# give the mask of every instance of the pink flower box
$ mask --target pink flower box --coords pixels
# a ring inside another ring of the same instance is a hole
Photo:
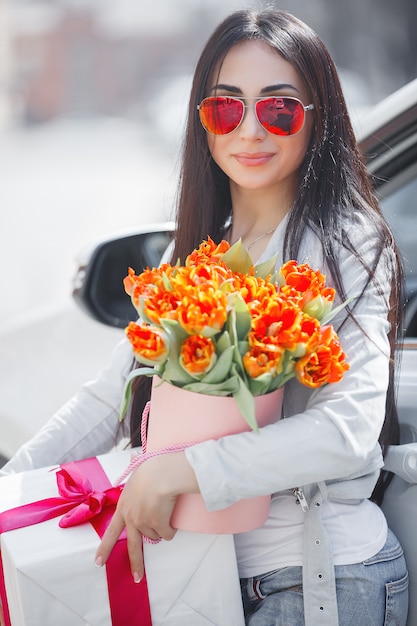
[[[206,395],[187,391],[156,379],[153,383],[147,441],[147,453],[179,444],[186,444],[208,440],[251,430],[241,414],[234,398]],[[248,531],[261,526],[268,517],[271,496],[261,496],[239,501],[226,509],[215,511],[207,511],[201,496],[196,494],[188,494],[178,497],[171,521],[174,528],[201,533],[230,534]],[[257,420],[260,427],[276,422],[280,419],[283,394],[283,387],[272,393],[255,397],[256,413]]]

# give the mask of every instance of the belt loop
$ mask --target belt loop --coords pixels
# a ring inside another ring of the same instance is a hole
[[[254,578],[253,581],[253,592],[260,602],[261,601],[266,597],[261,593],[260,588],[261,579],[259,578]]]

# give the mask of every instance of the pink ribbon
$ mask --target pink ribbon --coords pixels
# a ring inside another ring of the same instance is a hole
[[[60,497],[49,498],[11,509],[0,514],[0,533],[36,524],[63,515],[58,525],[64,528],[89,521],[101,538],[113,514],[123,486],[112,487],[102,467],[96,458],[92,458],[73,463],[64,464],[56,474],[58,489]],[[106,564],[110,608],[113,626],[152,626],[146,578],[145,576],[139,584],[133,582],[126,545],[125,533],[123,533],[116,544]],[[5,615],[6,626],[10,626],[5,593],[2,568],[0,558],[0,589]]]

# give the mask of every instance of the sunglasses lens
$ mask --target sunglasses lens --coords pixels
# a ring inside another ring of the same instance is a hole
[[[229,133],[236,129],[242,119],[244,111],[243,103],[236,99],[225,97],[209,97],[202,101],[199,108],[200,117],[203,127],[210,133],[216,135],[224,135]]]
[[[260,100],[256,104],[256,111],[258,119],[264,128],[271,133],[278,135],[292,135],[298,133],[302,128],[304,123],[305,113],[302,103],[293,98],[285,97],[272,97]]]

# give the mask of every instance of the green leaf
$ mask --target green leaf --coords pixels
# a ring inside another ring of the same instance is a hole
[[[121,405],[119,411],[119,422],[123,421],[123,420],[126,415],[128,408],[129,407],[132,395],[132,391],[131,387],[132,383],[130,382],[131,383],[125,385],[122,397],[122,400]]]
[[[163,272],[162,277],[163,284],[165,291],[172,292],[173,290],[172,284],[170,280],[165,272]]]
[[[227,379],[230,371],[233,360],[234,346],[230,346],[226,349],[219,355],[216,363],[210,371],[202,378],[200,382],[204,383],[213,384],[218,384]]]
[[[222,255],[221,260],[233,271],[243,273],[248,273],[250,269],[254,264],[247,250],[243,245],[240,238],[227,252]],[[264,262],[254,266],[255,270],[255,275],[265,279],[270,275],[274,276],[278,253]]]
[[[271,275],[271,282],[275,282],[276,279],[275,274],[275,268],[278,256],[278,253],[272,257],[264,262],[255,266],[255,275],[261,278],[265,279]]]
[[[250,392],[255,396],[264,395],[270,391],[272,387],[273,383],[275,377],[274,377],[269,373],[264,373],[256,378],[252,378],[248,377]]]
[[[197,393],[216,396],[227,396],[234,395],[234,393],[238,391],[239,384],[239,380],[237,376],[233,376],[220,383],[213,384],[209,384],[202,382],[193,382],[184,386],[183,388],[189,391],[193,391]]]
[[[237,391],[233,395],[237,403],[239,409],[243,417],[251,429],[258,433],[259,430],[258,425],[256,420],[255,407],[255,401],[253,396],[242,379],[239,378],[239,385]]]
[[[226,330],[230,336],[231,344],[235,346],[237,342],[236,319],[236,314],[234,309],[232,309],[229,314],[226,323],[225,328],[226,326]]]
[[[148,318],[145,312],[144,307],[145,300],[144,296],[140,296],[139,299],[136,309],[140,319],[144,322],[148,323],[149,324],[153,324],[154,322]]]
[[[240,341],[238,342],[238,346],[239,354],[243,357],[249,349],[249,341],[245,340],[246,341]]]
[[[201,332],[201,335],[208,338],[212,338],[216,336],[219,332],[219,329],[214,328],[209,326],[204,326]]]
[[[345,301],[341,304],[333,309],[326,315],[324,316],[322,320],[320,320],[320,325],[322,326],[326,325],[344,308],[351,302],[357,298],[359,296],[352,296]]]
[[[170,342],[170,349],[169,356],[164,365],[163,379],[179,386],[193,381],[194,379],[180,364],[180,359],[181,345],[188,335],[178,322],[175,320],[161,319],[161,324],[166,333],[168,334]]]
[[[294,377],[294,372],[295,360],[290,358],[284,359],[281,373],[280,373],[273,378],[268,392],[272,392],[285,385],[286,382]]]
[[[216,346],[216,351],[219,356],[224,351],[232,345],[231,339],[229,334],[228,331],[223,331],[216,340],[215,342]]]
[[[251,321],[252,319],[248,307],[243,298],[240,294],[237,294],[234,305],[235,318],[236,338],[237,342],[246,339],[249,332],[251,328]]]
[[[132,370],[126,379],[124,388],[122,396],[122,400],[121,405],[119,412],[119,421],[123,420],[127,412],[128,407],[129,407],[132,395],[132,384],[134,380],[138,377],[143,375],[150,376],[157,375],[158,371],[154,368],[139,368]]]
[[[241,238],[236,243],[231,246],[230,249],[221,256],[221,260],[226,264],[228,268],[235,272],[248,273],[253,264],[252,260],[246,249],[242,244]]]
[[[234,349],[233,354],[233,360],[235,364],[237,374],[243,378],[245,377],[245,373],[240,352],[239,351],[239,344],[237,336],[236,321],[236,313],[233,308],[229,315],[226,325],[231,338],[231,341]]]
[[[177,386],[182,386],[192,382],[196,379],[185,370],[180,364],[179,359],[175,358],[173,359],[169,359],[166,363],[163,375],[163,379],[169,382],[171,382]]]
[[[183,328],[177,320],[167,319],[161,319],[161,325],[164,330],[169,334],[171,338],[175,340],[179,345],[187,338],[188,334]]]

